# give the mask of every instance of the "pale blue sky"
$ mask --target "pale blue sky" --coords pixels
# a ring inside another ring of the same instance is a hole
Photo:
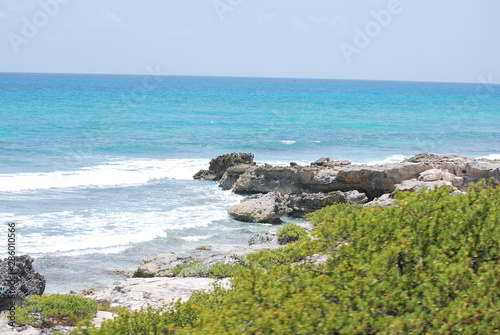
[[[480,76],[500,82],[500,0],[374,0],[366,1],[328,0],[141,0],[0,0],[0,72],[115,73],[146,74],[148,68],[159,69],[162,73],[176,75],[199,75],[394,80],[478,82]]]

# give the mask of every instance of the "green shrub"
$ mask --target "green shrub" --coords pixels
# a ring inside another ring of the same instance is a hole
[[[212,264],[204,264],[196,261],[191,264],[179,266],[173,269],[172,272],[176,273],[177,276],[182,277],[207,277],[217,279],[219,279],[233,276],[243,265],[239,263],[234,264],[230,264],[219,262]],[[239,260],[243,262],[241,258]]]
[[[484,188],[484,183],[471,188],[468,195],[451,196],[447,189],[397,194],[398,207],[357,208],[350,206],[332,206],[310,216],[316,224],[315,240],[301,240],[279,249],[264,251],[248,256],[248,261],[233,277],[231,290],[218,289],[213,293],[196,294],[185,303],[178,303],[168,310],[129,312],[116,320],[105,322],[101,331],[89,329],[85,334],[366,334],[500,334],[500,194],[498,189]],[[293,262],[320,251],[330,255],[327,265],[289,265]]]
[[[296,224],[292,223],[288,223],[277,229],[278,242],[281,244],[285,244],[297,241],[304,238],[308,237],[308,232],[305,228],[301,227]]]
[[[333,223],[336,217],[340,215],[348,215],[348,214],[363,210],[365,208],[361,205],[352,204],[344,203],[340,203],[325,207],[319,210],[312,213],[306,214],[306,219],[310,220],[314,224],[320,224]]]
[[[208,273],[210,268],[210,265],[201,263],[199,262],[194,262],[194,263],[182,267],[178,272],[177,276],[182,277],[208,277]]]
[[[316,269],[299,266],[279,266],[266,271],[256,268],[245,276],[238,276],[233,282],[234,288],[223,298],[223,307],[215,312],[205,310],[200,316],[200,323],[192,334],[409,334],[437,333],[491,334],[500,332],[500,278],[499,274],[500,236],[500,198],[498,190],[476,188],[467,195],[452,197],[447,189],[441,189],[415,194],[398,194],[399,206],[388,208],[372,208],[332,214],[333,220],[323,224],[318,221],[316,235],[324,247],[332,256],[325,267]],[[324,209],[320,215],[327,216],[330,209]]]
[[[83,320],[91,319],[97,312],[97,304],[94,300],[75,295],[53,294],[41,296],[34,295],[26,299],[22,306],[16,309],[16,322],[20,324],[29,324],[35,326],[44,328],[56,325],[74,325]]]
[[[208,275],[210,278],[219,279],[230,277],[234,276],[238,271],[244,268],[244,265],[237,263],[233,264],[221,263],[215,263],[217,264],[213,264],[209,271]]]

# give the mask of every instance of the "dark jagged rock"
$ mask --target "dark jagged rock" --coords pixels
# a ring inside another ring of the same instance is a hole
[[[21,304],[29,295],[41,295],[44,293],[46,282],[45,278],[39,273],[34,270],[33,265],[33,258],[28,255],[24,255],[20,256],[14,256],[13,260],[7,258],[0,262],[0,310],[8,309],[13,301],[17,305]],[[9,295],[10,291],[14,294]]]
[[[193,179],[213,180],[217,181],[220,180],[228,168],[239,165],[255,165],[254,160],[253,162],[254,155],[250,153],[232,153],[230,154],[222,155],[215,158],[210,161],[209,168],[208,170],[201,170],[194,175]]]
[[[328,193],[312,193],[292,194],[287,197],[287,206],[292,209],[292,212],[288,214],[293,217],[300,217],[306,214],[337,203],[345,203],[362,204],[366,203],[368,199],[365,194],[354,191],[345,192],[337,191],[333,191]]]

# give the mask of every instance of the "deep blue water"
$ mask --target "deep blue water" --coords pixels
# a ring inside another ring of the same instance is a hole
[[[252,232],[270,229],[265,225],[241,224],[229,218],[225,211],[228,206],[239,201],[239,196],[219,190],[214,183],[190,180],[193,173],[207,166],[210,158],[229,152],[253,152],[258,162],[310,161],[323,156],[363,163],[379,161],[396,161],[422,152],[453,153],[471,157],[497,157],[500,152],[500,85],[291,79],[53,74],[4,74],[0,75],[0,222],[16,221],[19,233],[18,248],[20,253],[29,253],[37,258],[36,266],[48,279],[48,292],[63,292],[103,285],[117,279],[109,270],[134,269],[139,260],[155,252],[178,250],[193,253],[196,246],[209,245],[216,251],[227,250],[236,243],[243,243]]]

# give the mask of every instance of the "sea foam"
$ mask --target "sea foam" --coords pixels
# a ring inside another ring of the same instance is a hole
[[[57,171],[45,173],[30,173],[4,174],[0,175],[0,191],[18,191],[40,189],[82,187],[104,187],[124,185],[140,185],[158,179],[168,178],[175,179],[192,179],[192,176],[200,169],[208,167],[208,160],[202,159],[170,159],[166,160],[134,160],[110,162],[105,164],[82,168],[77,170],[61,171]]]

